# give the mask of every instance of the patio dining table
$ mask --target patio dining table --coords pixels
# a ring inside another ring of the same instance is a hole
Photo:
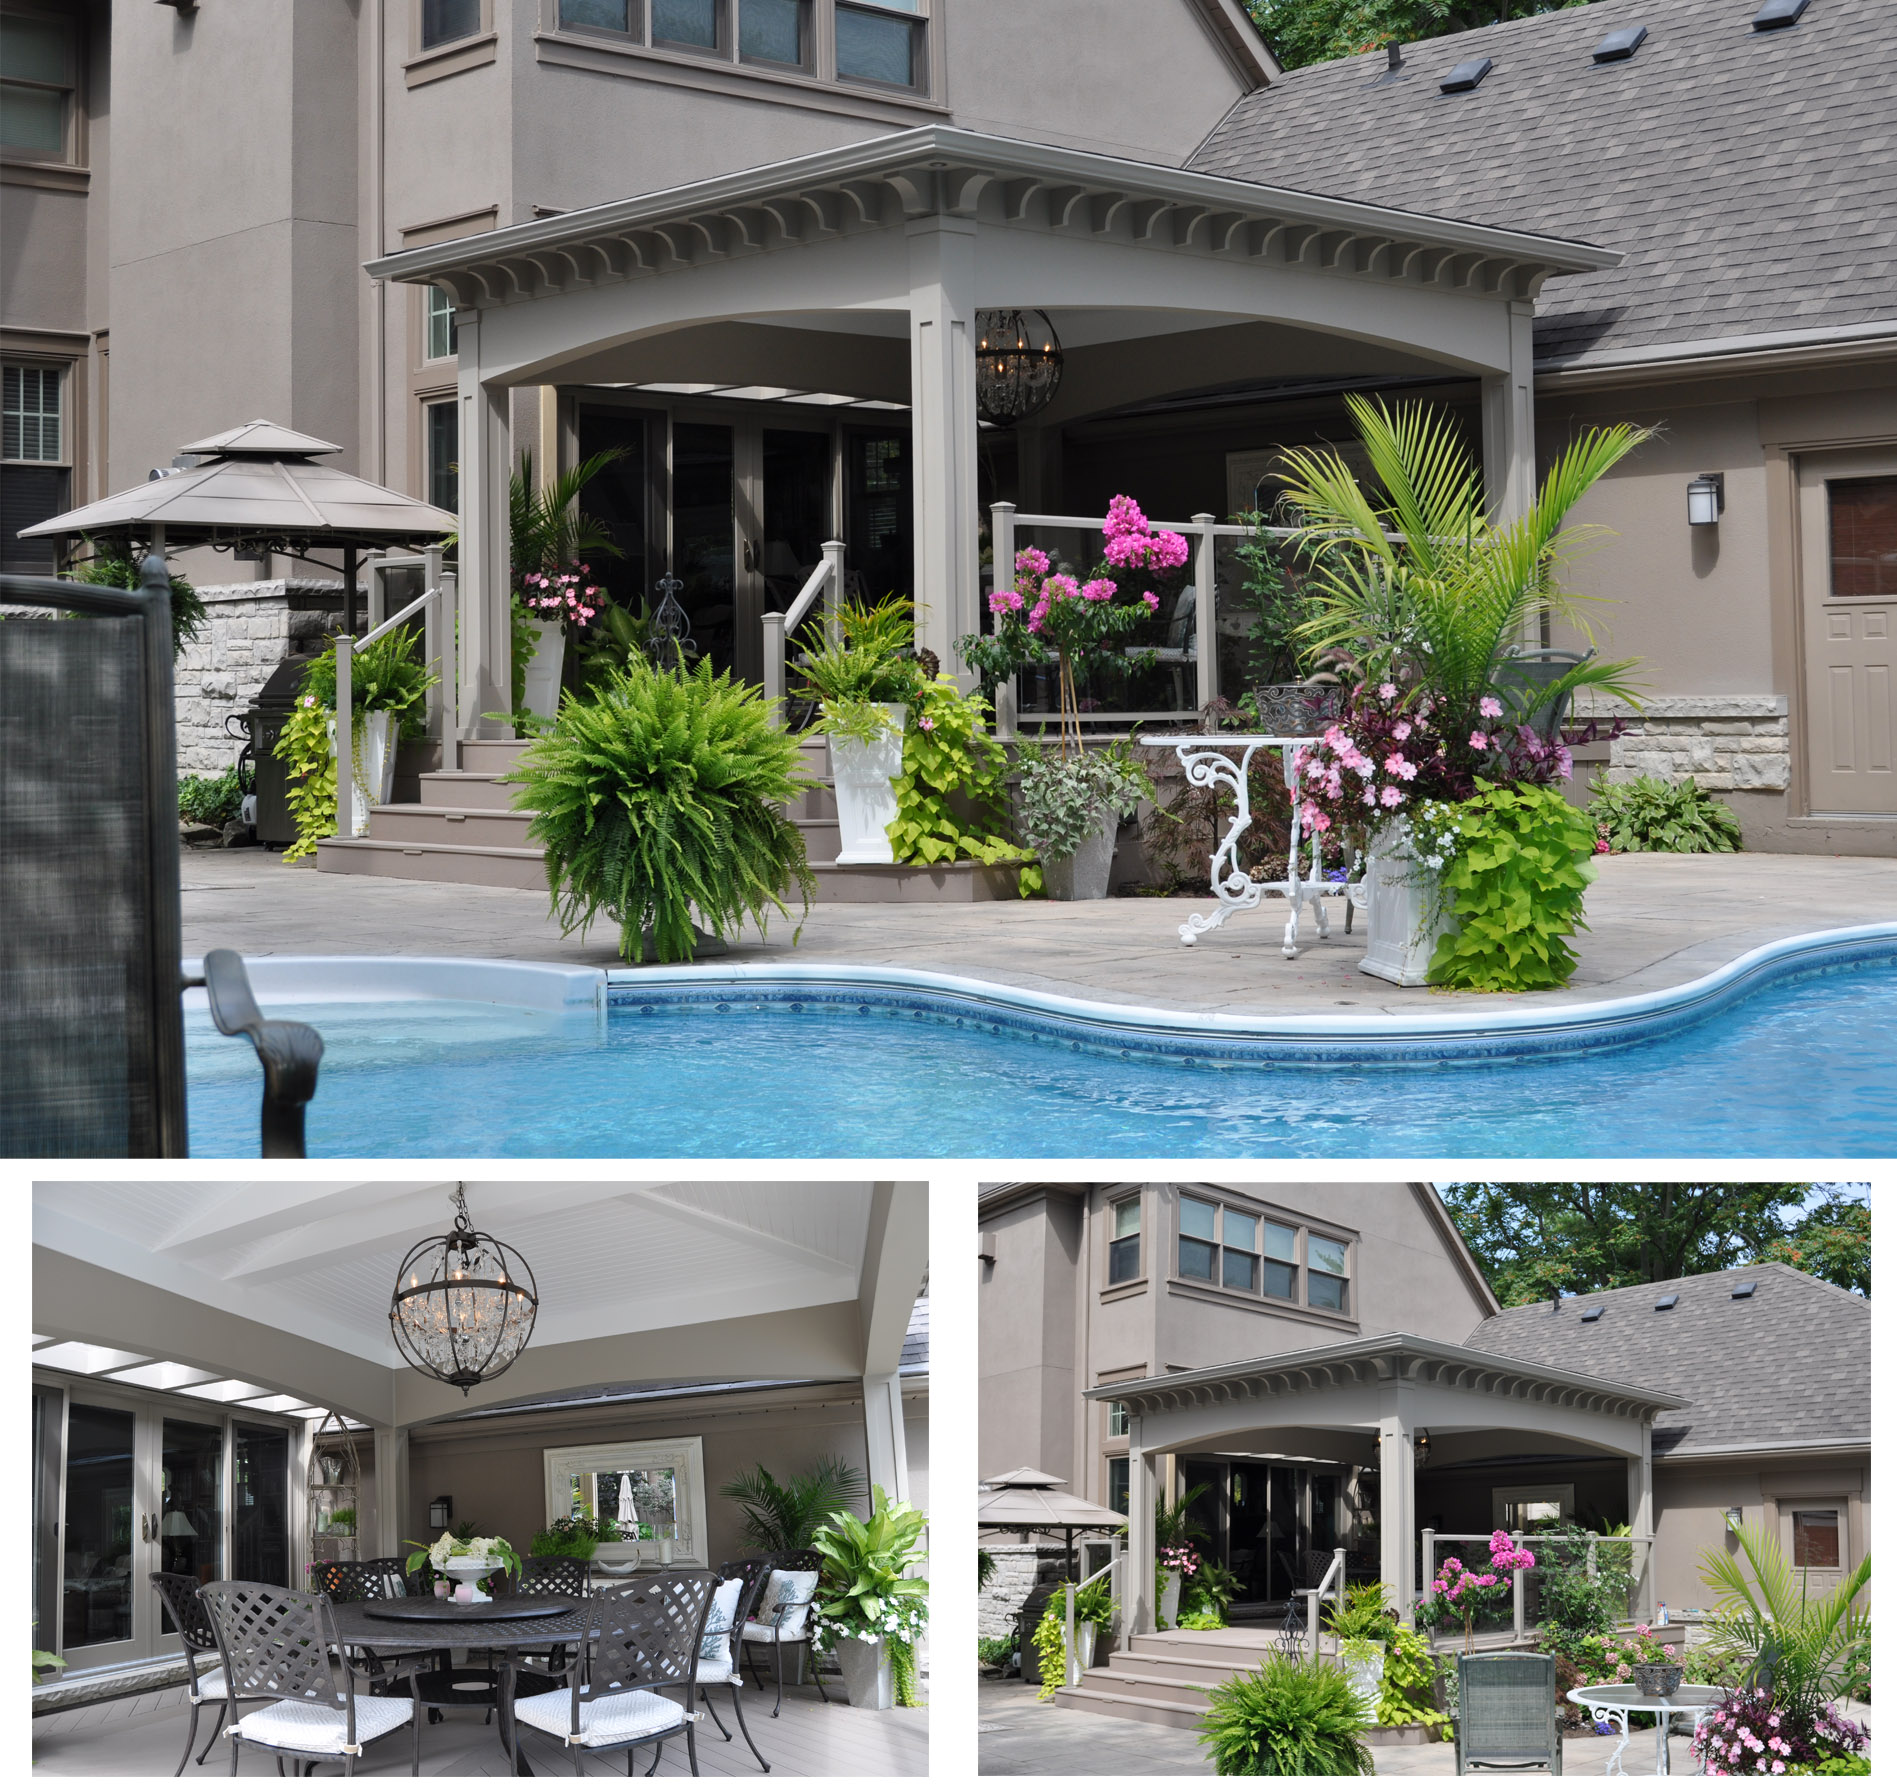
[[[1619,1760],[1630,1742],[1629,1713],[1648,1712],[1658,1714],[1656,1775],[1670,1775],[1668,1740],[1673,1713],[1698,1713],[1718,1702],[1727,1692],[1715,1686],[1682,1684],[1666,1696],[1651,1694],[1627,1683],[1580,1686],[1568,1692],[1569,1701],[1618,1723],[1621,1734],[1620,1743],[1610,1757],[1603,1774],[1626,1774]]]
[[[1283,894],[1290,909],[1283,940],[1283,956],[1293,959],[1298,955],[1301,908],[1308,901],[1321,938],[1329,937],[1329,921],[1322,901],[1325,895],[1345,895],[1347,928],[1354,895],[1344,882],[1327,882],[1323,866],[1321,833],[1311,838],[1309,872],[1301,876],[1299,864],[1302,836],[1298,789],[1297,748],[1315,743],[1311,735],[1220,733],[1209,735],[1147,735],[1142,744],[1171,747],[1193,787],[1230,790],[1235,806],[1234,818],[1216,845],[1210,864],[1210,882],[1218,906],[1210,913],[1190,915],[1177,929],[1181,942],[1189,946],[1235,913],[1254,910],[1268,893]],[[1254,881],[1239,861],[1239,845],[1253,819],[1249,778],[1253,758],[1260,749],[1280,750],[1290,812],[1286,875],[1281,881]]]

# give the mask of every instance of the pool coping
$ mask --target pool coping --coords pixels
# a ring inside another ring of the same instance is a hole
[[[271,956],[245,959],[259,1001],[474,1000],[553,1012],[590,1007],[657,1016],[662,1012],[751,1010],[894,1016],[1032,1033],[1080,1048],[1198,1061],[1364,1062],[1558,1053],[1627,1046],[1698,1022],[1777,981],[1897,955],[1897,921],[1881,921],[1789,937],[1747,950],[1726,964],[1672,988],[1560,1006],[1432,1013],[1271,1016],[1183,1011],[1061,995],[938,971],[844,964],[708,964],[602,969],[471,958]]]

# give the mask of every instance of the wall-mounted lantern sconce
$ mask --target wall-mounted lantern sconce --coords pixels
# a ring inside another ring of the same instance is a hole
[[[431,1527],[445,1529],[452,1525],[452,1497],[437,1497],[430,1502],[428,1519]]]
[[[1687,489],[1689,523],[1694,526],[1717,525],[1724,507],[1724,485],[1723,472],[1701,473],[1689,482]]]
[[[1428,1430],[1424,1428],[1418,1430],[1415,1441],[1415,1459],[1418,1467],[1427,1465],[1431,1449],[1431,1440]]]
[[[1731,1506],[1725,1512],[1725,1518],[1728,1526],[1735,1528],[1740,1525],[1743,1520],[1743,1509],[1738,1506]]]

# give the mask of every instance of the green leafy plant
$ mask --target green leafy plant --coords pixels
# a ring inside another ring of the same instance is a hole
[[[866,1482],[860,1470],[838,1457],[824,1457],[809,1471],[778,1480],[761,1464],[723,1484],[719,1495],[739,1505],[743,1515],[741,1530],[742,1541],[762,1552],[787,1552],[809,1548],[819,1527],[863,1497]]]
[[[1012,1661],[1014,1654],[1014,1643],[1009,1636],[994,1637],[982,1636],[978,1638],[978,1663],[985,1668],[1006,1668]]]
[[[1216,1608],[1207,1606],[1194,1609],[1181,1615],[1176,1625],[1181,1630],[1210,1631],[1223,1629],[1228,1625],[1225,1616]]]
[[[314,696],[305,695],[293,706],[273,746],[274,755],[287,767],[287,802],[296,827],[296,838],[282,856],[287,864],[314,852],[319,841],[334,835],[336,824],[336,760],[328,739],[332,712],[318,705]]]
[[[67,574],[75,581],[113,589],[136,590],[140,583],[138,564],[126,553],[123,541],[102,546],[84,536],[85,557],[73,564]],[[170,574],[171,591],[170,612],[174,659],[181,655],[186,645],[199,637],[207,618],[207,610],[194,585],[174,572]]]
[[[1385,1643],[1385,1666],[1378,1709],[1378,1723],[1387,1726],[1420,1724],[1430,1728],[1433,1737],[1441,1737],[1440,1729],[1447,1727],[1448,1717],[1436,1708],[1433,1697],[1439,1667],[1426,1637],[1407,1625],[1395,1624]]]
[[[780,808],[811,784],[800,772],[799,740],[781,730],[761,694],[702,663],[682,674],[633,663],[613,673],[590,700],[567,699],[552,729],[529,747],[515,767],[516,807],[533,813],[529,834],[544,846],[553,908],[564,933],[583,932],[604,912],[620,929],[620,954],[629,962],[690,960],[695,948],[693,916],[720,939],[737,935],[748,918],[762,930],[771,911],[787,916],[784,894],[795,885],[806,908],[814,885],[801,833]]]
[[[1591,825],[1557,790],[1545,785],[1520,785],[1510,789],[1478,782],[1476,797],[1458,807],[1459,846],[1442,871],[1442,886],[1458,924],[1439,940],[1429,966],[1429,981],[1440,986],[1490,991],[1517,991],[1565,986],[1578,960],[1567,940],[1574,929],[1585,925],[1580,909],[1593,874]]]
[[[865,703],[909,704],[914,701],[927,675],[913,651],[914,605],[907,599],[892,595],[875,604],[843,603],[837,611],[837,636],[832,639],[815,617],[799,634],[800,654],[796,668],[805,693],[828,707],[850,699]]]
[[[387,711],[399,725],[402,738],[421,738],[425,726],[428,692],[440,682],[439,676],[420,658],[420,632],[411,626],[394,630],[351,655],[351,709],[357,726],[366,713]],[[305,668],[299,686],[299,694],[314,697],[319,707],[333,714],[337,698],[336,648],[333,640]]]
[[[1732,853],[1744,849],[1739,819],[1728,806],[1700,788],[1693,776],[1674,783],[1647,774],[1597,786],[1586,811],[1610,849],[1623,852]]]
[[[898,731],[901,722],[888,712],[890,705],[847,694],[835,699],[825,699],[820,704],[821,728],[827,737],[872,745]]]
[[[600,1544],[618,1541],[624,1538],[619,1524],[611,1517],[595,1518],[590,1511],[584,1510],[580,1514],[555,1520],[534,1534],[530,1542],[530,1556],[592,1559]]]
[[[1064,1609],[1057,1600],[1050,1600],[1036,1626],[1030,1641],[1040,1666],[1041,1681],[1037,1691],[1037,1701],[1050,1701],[1066,1681],[1066,1658]]]
[[[1860,1755],[1827,1758],[1817,1763],[1788,1766],[1783,1774],[1790,1776],[1867,1776],[1873,1773],[1870,1758]]]
[[[1360,1737],[1368,1722],[1348,1675],[1335,1664],[1269,1656],[1256,1671],[1238,1673],[1207,1691],[1208,1711],[1196,1727],[1210,1749],[1215,1775],[1348,1776],[1375,1774],[1374,1759]]]
[[[214,777],[188,773],[178,779],[178,809],[180,818],[197,824],[221,826],[238,818],[241,811],[242,792],[236,769],[232,767]]]
[[[324,1531],[341,1535],[354,1535],[358,1511],[352,1506],[343,1506],[328,1512],[327,1517],[323,1524]]]
[[[427,1566],[443,1574],[449,1561],[456,1558],[472,1558],[500,1561],[500,1573],[492,1574],[485,1583],[502,1574],[518,1577],[521,1570],[520,1557],[511,1544],[502,1536],[479,1537],[471,1533],[472,1523],[464,1523],[445,1533],[432,1543],[405,1542],[412,1550],[406,1559],[405,1568],[411,1574]],[[463,1528],[470,1530],[465,1535],[459,1531]]]
[[[625,447],[613,447],[588,457],[543,485],[536,481],[532,453],[523,449],[509,483],[510,557],[514,573],[547,572],[598,556],[624,557],[609,531],[580,507],[580,496],[592,479],[626,454]]]
[[[924,684],[917,693],[904,743],[903,770],[894,787],[899,811],[888,833],[898,862],[930,864],[971,859],[990,864],[1019,860],[1026,854],[1004,837],[1007,761],[1003,748],[984,731],[991,712],[982,696],[961,694],[951,678],[941,677]]]
[[[834,1645],[838,1640],[881,1641],[888,1647],[894,1673],[897,1706],[916,1706],[914,1645],[926,1624],[928,1583],[909,1570],[922,1557],[927,1515],[905,1502],[893,1501],[881,1485],[872,1488],[872,1512],[866,1521],[845,1510],[834,1513],[810,1541],[824,1562],[812,1617],[812,1633],[822,1643]]]
[[[1236,1574],[1214,1559],[1201,1556],[1198,1568],[1187,1580],[1183,1588],[1180,1626],[1186,1626],[1186,1615],[1211,1614],[1215,1619],[1214,1625],[1225,1626],[1231,1605],[1244,1587]]]
[[[1109,817],[1122,818],[1133,814],[1141,801],[1153,799],[1154,787],[1144,768],[1123,745],[1059,757],[1041,745],[1023,741],[1019,755],[1021,778],[1015,806],[1016,826],[1021,838],[1045,858],[1069,858]]]
[[[33,1681],[37,1683],[43,1673],[66,1669],[66,1662],[64,1658],[52,1652],[34,1648],[32,1652],[32,1663]]]
[[[978,1553],[978,1588],[985,1588],[994,1575],[997,1568],[997,1563],[990,1552],[985,1548],[979,1548]]]
[[[1254,686],[1300,681],[1307,671],[1307,651],[1298,632],[1307,618],[1295,553],[1280,537],[1269,532],[1269,517],[1256,510],[1239,513],[1234,519],[1250,531],[1234,543],[1236,556],[1242,568],[1241,587],[1253,614],[1246,641],[1246,678]]]

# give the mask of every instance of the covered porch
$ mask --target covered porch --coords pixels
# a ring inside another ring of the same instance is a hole
[[[1390,1334],[1300,1352],[1089,1389],[1086,1398],[1125,1405],[1129,1444],[1128,1554],[1123,1594],[1129,1638],[1156,1632],[1153,1509],[1198,1481],[1212,1491],[1192,1513],[1210,1517],[1213,1538],[1275,1556],[1253,1580],[1269,1589],[1310,1590],[1294,1558],[1287,1573],[1276,1558],[1291,1535],[1294,1553],[1356,1553],[1363,1564],[1350,1575],[1382,1578],[1405,1619],[1412,1614],[1441,1558],[1499,1527],[1513,1530],[1544,1514],[1577,1515],[1575,1484],[1588,1487],[1588,1509],[1629,1526],[1639,1573],[1635,1594],[1641,1619],[1653,1616],[1653,1575],[1644,1562],[1654,1531],[1651,1433],[1656,1414],[1681,1404],[1667,1393],[1571,1374],[1408,1335]],[[1219,1490],[1219,1472],[1242,1472],[1258,1490],[1240,1501]],[[1313,1533],[1313,1487],[1329,1480],[1324,1534]],[[1296,1505],[1289,1524],[1274,1510],[1279,1476]],[[1239,1501],[1249,1507],[1249,1529],[1239,1526]]]
[[[1536,292],[1549,276],[1614,264],[1615,253],[1540,236],[934,126],[381,259],[372,274],[447,291],[455,302],[463,670],[459,708],[463,733],[496,730],[480,717],[508,707],[506,479],[519,446],[565,465],[613,432],[642,470],[614,496],[628,582],[648,595],[662,572],[678,579],[698,644],[746,678],[768,682],[766,617],[781,611],[827,535],[873,599],[891,588],[916,599],[919,642],[957,672],[956,640],[982,627],[982,591],[1012,573],[984,556],[986,504],[1006,499],[1028,516],[1103,500],[1063,431],[1237,385],[1292,390],[1448,383],[1474,400],[1493,500],[1510,510],[1533,488],[1534,464],[1530,331]],[[1054,406],[1012,429],[980,424],[976,370],[982,316],[1011,308],[1045,311],[1065,346],[1065,374]],[[1208,522],[1232,508],[1222,467],[1217,490],[1179,491]],[[517,393],[544,388],[532,439]],[[1208,649],[1189,709],[1217,674]]]

